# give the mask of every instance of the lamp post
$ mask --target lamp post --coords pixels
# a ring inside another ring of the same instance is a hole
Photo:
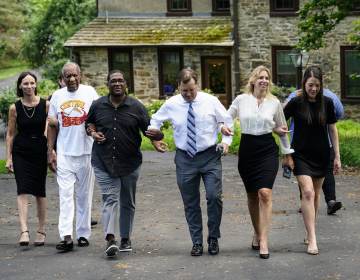
[[[309,59],[309,55],[306,51],[302,50],[294,50],[293,52],[289,54],[290,57],[293,64],[296,69],[296,85],[297,89],[300,89],[301,87],[302,75],[302,70],[304,66],[305,68],[307,64]]]

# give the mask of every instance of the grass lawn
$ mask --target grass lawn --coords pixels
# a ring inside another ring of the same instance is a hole
[[[29,65],[22,61],[14,60],[11,61],[6,63],[6,65],[2,65],[0,68],[0,80],[2,80],[13,76],[23,71],[31,68]]]

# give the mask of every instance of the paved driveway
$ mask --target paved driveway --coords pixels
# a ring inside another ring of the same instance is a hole
[[[252,233],[243,185],[236,170],[236,156],[228,156],[223,159],[224,173],[224,209],[222,225],[222,237],[220,241],[220,255],[211,257],[206,253],[201,257],[194,258],[190,256],[191,243],[184,216],[183,206],[176,184],[173,153],[161,154],[153,152],[146,152],[138,186],[136,219],[133,236],[134,252],[121,254],[117,259],[109,260],[103,257],[104,242],[100,224],[94,228],[90,247],[78,248],[68,253],[56,253],[55,246],[59,239],[57,231],[58,201],[57,188],[54,177],[48,178],[49,218],[46,245],[40,249],[32,246],[25,250],[19,248],[17,242],[19,235],[16,206],[16,186],[13,178],[5,175],[0,178],[0,279],[8,280],[51,279],[192,279],[326,279],[360,279],[360,216],[359,203],[360,199],[359,176],[338,176],[338,197],[343,201],[345,208],[333,216],[327,216],[323,200],[319,215],[318,236],[320,255],[311,257],[305,253],[305,247],[302,243],[304,236],[304,228],[302,218],[297,212],[299,204],[297,186],[293,179],[287,180],[279,176],[276,181],[274,191],[274,213],[270,239],[270,260],[261,260],[250,247]],[[35,208],[34,200],[31,200],[30,213],[30,232],[32,241],[36,231]],[[95,188],[93,217],[100,219],[100,194]],[[206,212],[204,194],[202,190],[202,208]]]

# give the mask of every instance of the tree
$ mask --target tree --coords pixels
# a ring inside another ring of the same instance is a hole
[[[92,0],[33,0],[29,1],[38,4],[38,7],[31,5],[33,9],[39,9],[37,10],[43,13],[33,20],[24,40],[23,49],[24,56],[35,66],[45,65],[45,75],[49,78],[56,78],[60,68],[64,61],[69,58],[69,50],[63,47],[64,42],[92,18],[96,16],[96,1]],[[41,11],[43,8],[45,11]]]
[[[20,40],[24,23],[24,8],[20,0],[16,0],[14,1],[1,1],[0,4],[0,66],[4,66],[4,64],[8,59],[17,58],[20,48]]]
[[[304,4],[303,8],[299,11],[300,20],[298,25],[300,38],[299,39],[298,48],[306,50],[315,50],[324,47],[324,36],[335,28],[336,25],[348,15],[353,7],[360,7],[360,0],[310,0]],[[354,28],[352,32],[349,36],[353,44],[360,44],[359,32],[360,28],[360,21],[354,21]]]

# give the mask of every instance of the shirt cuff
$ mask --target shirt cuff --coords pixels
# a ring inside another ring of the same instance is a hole
[[[232,136],[226,136],[222,135],[222,140],[221,142],[226,144],[230,146],[232,142]]]
[[[282,146],[281,150],[282,154],[287,155],[285,154],[290,154],[294,153],[294,149],[290,148],[283,148]]]

